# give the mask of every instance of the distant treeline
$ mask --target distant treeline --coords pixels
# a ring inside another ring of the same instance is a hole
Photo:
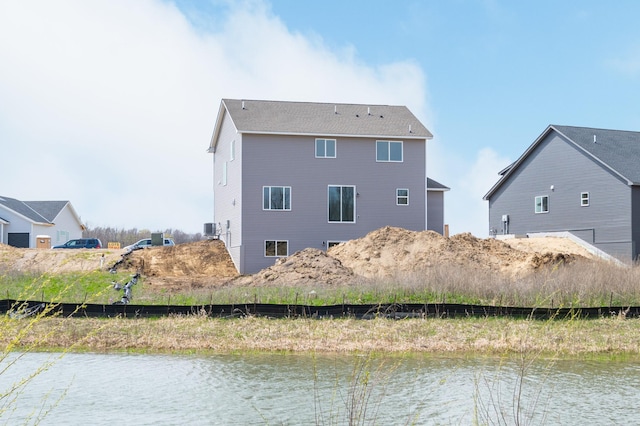
[[[96,238],[100,239],[105,247],[110,242],[119,242],[122,247],[132,244],[141,239],[151,237],[152,231],[147,229],[139,229],[135,228],[129,229],[120,229],[108,227],[95,227],[93,228],[87,228],[83,233],[83,237],[88,238]],[[167,229],[163,231],[153,231],[154,232],[163,232],[165,237],[172,238],[176,244],[193,242],[202,240],[204,238],[201,233],[189,234],[177,229]]]

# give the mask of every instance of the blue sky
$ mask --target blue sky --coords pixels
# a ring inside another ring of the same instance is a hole
[[[497,172],[516,159],[550,123],[640,131],[638,104],[640,97],[640,2],[556,1],[519,2],[492,0],[305,1],[287,0],[208,1],[184,0],[71,0],[47,1],[0,1],[0,93],[1,195],[27,200],[69,199],[88,225],[158,230],[172,228],[199,233],[212,214],[211,156],[205,153],[222,97],[407,105],[435,135],[428,148],[428,175],[451,188],[445,197],[445,219],[453,233],[468,232],[486,238],[488,207],[482,197],[498,178]]]

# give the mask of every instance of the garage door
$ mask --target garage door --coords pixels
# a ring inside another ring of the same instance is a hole
[[[29,248],[29,233],[8,233],[8,245],[15,247],[22,248]]]

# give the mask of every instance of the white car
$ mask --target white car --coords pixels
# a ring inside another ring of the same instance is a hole
[[[131,245],[123,247],[125,251],[128,252],[135,250],[146,248],[153,247],[151,238],[145,238],[147,239],[142,239]],[[163,246],[174,246],[175,244],[172,238],[164,238],[164,242]]]

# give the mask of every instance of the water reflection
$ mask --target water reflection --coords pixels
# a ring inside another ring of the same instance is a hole
[[[521,375],[523,364],[517,360],[481,359],[451,359],[424,357],[383,360],[352,356],[270,355],[171,356],[82,354],[67,354],[35,378],[13,401],[3,400],[5,409],[0,416],[2,424],[34,424],[39,412],[50,410],[40,424],[135,424],[140,425],[173,424],[251,424],[256,425],[349,424],[350,414],[361,424],[472,424],[476,421],[493,424],[515,424],[514,407],[520,402],[520,422],[553,424],[634,423],[640,422],[640,365],[628,362],[535,361]],[[0,390],[4,391],[13,383],[46,363],[53,355],[35,353],[26,355],[0,376]]]

